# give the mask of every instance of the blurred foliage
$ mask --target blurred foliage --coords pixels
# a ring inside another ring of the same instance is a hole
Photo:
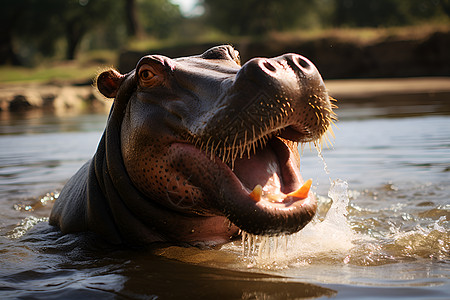
[[[339,27],[381,27],[410,25],[430,20],[449,19],[450,0],[298,0],[294,1],[288,0],[202,0],[207,14],[208,21],[227,33],[243,35],[265,34],[270,31],[276,31],[289,30],[294,28]]]
[[[130,9],[129,4],[134,5],[130,8],[136,11],[136,22],[145,29],[145,33],[159,37],[171,34],[181,17],[178,7],[172,4],[167,0],[122,0],[118,1],[100,0],[2,0],[0,14],[0,64],[16,64],[33,65],[43,57],[59,55],[67,59],[74,59],[77,52],[83,46],[90,49],[101,48],[120,48],[131,37],[127,22],[130,17],[128,13]]]
[[[166,38],[174,33],[182,21],[182,16],[178,6],[174,5],[166,0],[142,0],[138,2],[138,16],[145,32],[157,38]]]
[[[81,51],[96,49],[122,49],[134,45],[143,45],[165,40],[173,43],[199,40],[200,37],[263,36],[270,32],[293,31],[303,29],[364,27],[383,27],[422,24],[432,22],[440,22],[449,23],[450,0],[257,0],[198,0],[198,5],[204,6],[204,14],[195,18],[184,17],[180,12],[179,7],[168,0],[2,0],[0,12],[0,65],[8,64],[35,65],[47,57],[62,59],[72,59]]]
[[[289,0],[250,0],[246,1],[238,0],[203,0],[208,20],[210,22],[222,30],[233,35],[263,34],[271,30],[280,31],[289,28],[309,25],[304,21],[312,14],[319,9],[318,1],[302,0],[293,1]]]
[[[333,24],[337,26],[362,27],[376,27],[380,26],[384,27],[395,26],[410,25],[415,24],[429,20],[444,18],[449,16],[450,12],[450,0],[368,0],[364,1],[352,0],[335,0],[335,7],[333,17]]]

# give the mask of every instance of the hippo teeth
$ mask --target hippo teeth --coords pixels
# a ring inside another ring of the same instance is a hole
[[[291,197],[301,199],[306,199],[308,196],[312,183],[312,179],[308,179],[299,189],[295,191],[288,194],[286,195],[289,197]]]
[[[252,192],[248,195],[256,202],[259,202],[261,200],[262,194],[262,186],[258,184],[259,185],[256,185]]]
[[[282,192],[274,194],[265,194],[264,197],[267,201],[274,203],[279,203],[294,202],[305,199],[308,197],[312,183],[312,179],[308,179],[298,190],[287,194],[282,193]],[[258,184],[249,195],[253,201],[258,202],[262,199],[263,194],[263,190],[262,186]]]

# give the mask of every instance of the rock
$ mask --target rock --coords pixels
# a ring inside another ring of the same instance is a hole
[[[22,95],[16,95],[13,100],[9,103],[9,111],[12,112],[21,112],[26,111],[32,109],[33,106],[28,102],[26,97]]]

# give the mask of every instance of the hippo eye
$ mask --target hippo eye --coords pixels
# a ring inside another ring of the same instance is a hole
[[[148,70],[146,69],[142,70],[139,74],[139,76],[142,80],[146,81],[149,80],[154,77],[154,74]]]

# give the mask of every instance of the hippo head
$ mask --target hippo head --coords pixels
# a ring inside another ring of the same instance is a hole
[[[295,233],[305,226],[314,216],[317,205],[316,199],[309,190],[312,181],[304,182],[300,174],[299,143],[319,143],[335,117],[330,100],[320,74],[310,61],[298,54],[287,54],[273,58],[255,58],[241,66],[238,52],[230,46],[219,46],[208,50],[201,55],[174,59],[158,55],[149,55],[141,58],[134,71],[123,75],[114,70],[105,71],[97,78],[97,88],[106,97],[115,98],[107,130],[114,131],[106,147],[121,149],[108,164],[123,164],[124,172],[114,180],[114,186],[131,184],[146,203],[138,207],[131,203],[134,199],[124,199],[125,205],[144,223],[148,224],[155,231],[165,231],[169,239],[195,243],[201,242],[224,243],[238,235],[239,230],[258,235],[278,235]],[[156,206],[160,217],[149,217]],[[158,225],[154,218],[159,218],[159,223],[166,221],[164,226]],[[122,192],[121,198],[126,198],[128,193]]]

